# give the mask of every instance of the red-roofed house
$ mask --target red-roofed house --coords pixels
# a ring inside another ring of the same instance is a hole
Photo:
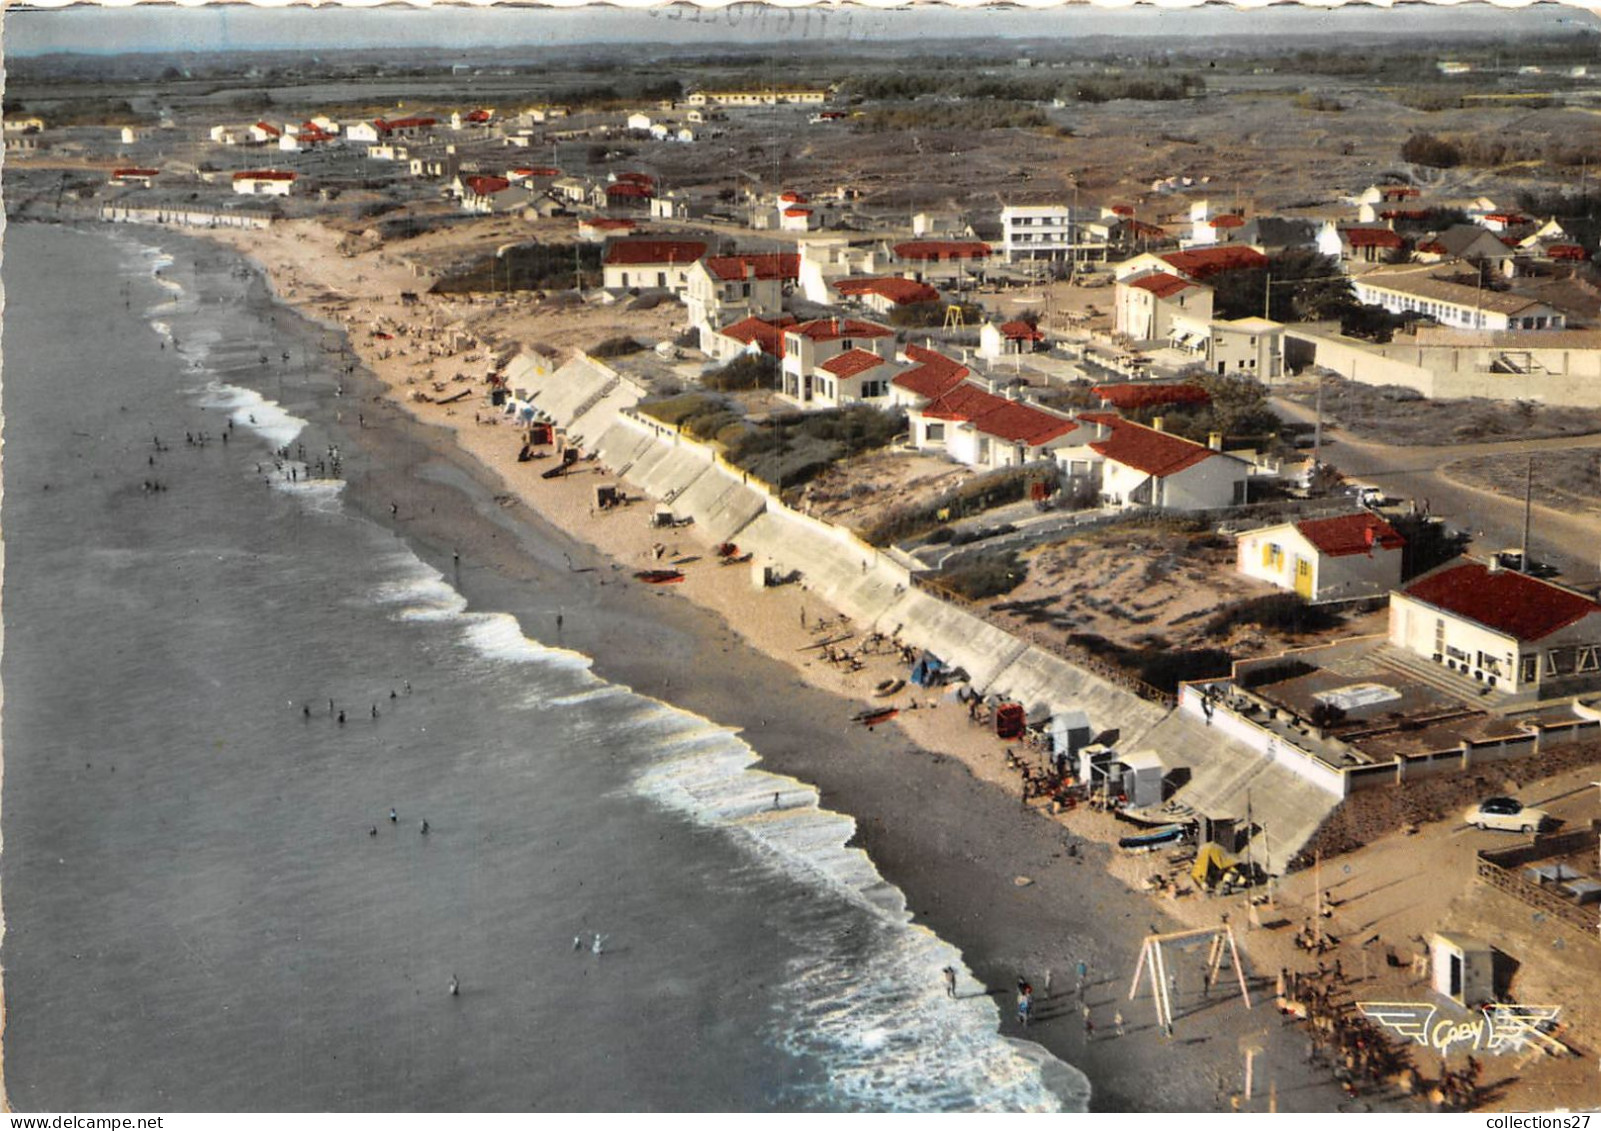
[[[1379,596],[1400,585],[1405,541],[1384,518],[1366,511],[1347,515],[1275,525],[1243,533],[1237,538],[1237,570],[1243,574],[1295,592],[1313,603]]]
[[[908,344],[903,351],[904,360],[913,366],[897,375],[892,382],[892,395],[896,404],[910,408],[915,408],[939,398],[961,383],[971,372],[966,366],[929,348]]]
[[[605,186],[603,192],[604,204],[607,208],[641,210],[648,209],[650,200],[654,197],[654,188],[648,184],[619,180]]]
[[[924,239],[895,244],[892,250],[898,266],[909,278],[939,286],[949,286],[964,280],[982,280],[984,268],[991,254],[990,246],[982,240]]]
[[[638,226],[637,221],[626,218],[600,217],[583,217],[578,222],[579,237],[589,242],[601,243],[610,238],[627,235],[635,231]]]
[[[858,402],[881,402],[891,394],[893,378],[904,368],[895,361],[871,350],[855,347],[822,363],[814,374],[814,393],[819,407],[839,407]]]
[[[792,292],[799,275],[800,255],[793,253],[764,254],[706,257],[694,265],[689,273],[685,298],[689,326],[715,325],[751,315],[763,317],[777,314],[783,307],[784,298]]]
[[[803,408],[826,407],[832,404],[833,396],[828,396],[824,405],[819,404],[818,369],[828,360],[856,349],[876,354],[887,361],[894,358],[895,332],[888,327],[858,319],[830,318],[800,323],[786,328],[784,335],[783,378],[781,395]],[[827,374],[822,380],[832,380]]]
[[[782,314],[773,319],[745,318],[717,331],[702,322],[700,330],[700,349],[705,355],[718,361],[730,361],[744,353],[763,353],[780,361],[784,360],[784,331],[795,324],[794,315]]]
[[[1486,686],[1505,692],[1538,692],[1543,695],[1568,694],[1601,683],[1601,605],[1581,594],[1548,582],[1474,561],[1458,559],[1421,576],[1391,595],[1389,644],[1443,665]]]
[[[779,228],[784,231],[803,232],[811,231],[821,226],[821,215],[810,206],[783,206],[779,213]]]
[[[1110,505],[1130,507],[1143,506],[1180,511],[1222,508],[1245,503],[1249,466],[1246,462],[1181,437],[1118,418],[1097,417],[1110,428],[1110,436],[1088,445],[1103,461],[1101,488],[1103,496]]]
[[[875,313],[888,314],[900,306],[939,301],[939,292],[934,287],[911,279],[896,277],[849,277],[834,281],[832,287],[841,298],[857,300]]]
[[[513,184],[508,178],[484,175],[471,175],[462,178],[462,205],[464,210],[471,213],[489,214],[506,212],[528,205],[530,198],[526,188]]]
[[[428,117],[407,117],[399,119],[374,122],[376,126],[385,127],[386,136],[393,138],[415,138],[429,132],[436,126],[438,120]]]
[[[289,196],[297,177],[296,172],[270,169],[241,171],[233,174],[232,183],[236,194]]]
[[[282,134],[281,129],[264,121],[259,121],[249,128],[249,135],[252,142],[257,144],[276,143]]]
[[[1205,336],[1207,324],[1212,318],[1213,289],[1169,272],[1157,271],[1119,278],[1114,287],[1114,329],[1137,341],[1173,340],[1183,336]]]
[[[1209,394],[1200,386],[1186,383],[1166,384],[1138,383],[1093,386],[1091,391],[1101,398],[1103,406],[1114,408],[1124,412],[1163,405],[1188,405],[1209,403]]]
[[[987,321],[980,329],[978,354],[983,358],[994,360],[1007,356],[1030,353],[1043,347],[1046,335],[1026,321],[1014,320],[996,325]]]
[[[1203,282],[1216,275],[1227,271],[1265,269],[1268,261],[1263,253],[1243,244],[1226,244],[1217,246],[1195,247],[1179,251],[1141,254],[1116,265],[1116,276],[1120,280],[1156,271],[1178,275],[1193,282]]]
[[[995,393],[972,381],[958,381],[936,398],[908,410],[909,436],[914,447],[942,451],[954,460],[977,468],[997,468],[1052,458],[1055,451],[1088,443],[1098,432],[1093,425],[1085,425],[1071,417]]]
[[[687,289],[689,274],[695,263],[705,255],[707,248],[705,241],[681,239],[618,239],[608,245],[603,256],[603,285],[610,289],[651,288],[668,288],[680,295]]]
[[[129,186],[136,185],[143,188],[150,188],[154,178],[160,174],[160,170],[152,168],[127,167],[114,169],[111,174],[109,184],[113,186]]]

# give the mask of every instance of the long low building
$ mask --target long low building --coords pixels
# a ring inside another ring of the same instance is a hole
[[[1532,298],[1449,281],[1415,268],[1396,272],[1379,271],[1352,279],[1357,300],[1368,305],[1377,305],[1395,314],[1420,314],[1448,326],[1464,329],[1511,330],[1559,330],[1565,327],[1565,314],[1551,306]]]

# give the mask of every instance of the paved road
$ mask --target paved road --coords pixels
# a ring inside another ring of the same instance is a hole
[[[1521,544],[1524,510],[1521,498],[1509,498],[1450,480],[1439,470],[1449,463],[1474,456],[1549,450],[1601,448],[1601,435],[1434,446],[1401,446],[1355,440],[1342,431],[1331,434],[1325,425],[1323,459],[1347,475],[1382,487],[1390,497],[1428,502],[1430,513],[1443,518],[1450,526],[1467,531],[1474,538],[1474,550],[1482,554]],[[1569,513],[1538,504],[1533,507],[1530,539],[1532,555],[1561,569],[1565,582],[1584,588],[1601,585],[1601,522],[1592,515]],[[1287,420],[1313,421],[1314,411],[1281,398],[1272,398],[1272,407]]]

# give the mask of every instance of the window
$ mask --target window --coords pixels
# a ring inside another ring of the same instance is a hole
[[[935,443],[942,443],[945,438],[945,426],[943,422],[938,423],[927,423],[925,426],[925,438],[926,442]]]

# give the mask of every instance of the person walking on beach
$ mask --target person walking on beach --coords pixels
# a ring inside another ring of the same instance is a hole
[[[1053,973],[1051,969],[1047,969],[1044,980],[1043,997],[1048,1001],[1052,995],[1052,989]]]
[[[1113,1023],[1117,1038],[1121,1038],[1125,1036],[1125,1025],[1123,1016],[1120,1010],[1114,1012]]]
[[[1076,970],[1076,992],[1081,1002],[1084,998],[1087,985],[1087,979],[1088,969],[1086,961],[1081,960],[1077,963]]]
[[[1029,1017],[1034,1011],[1034,987],[1024,981],[1022,989],[1017,991],[1017,1018],[1027,1030]]]
[[[1086,1042],[1094,1040],[1094,1027],[1091,1010],[1089,1006],[1086,1004],[1082,1006],[1082,1015]]]
[[[421,835],[427,835],[431,829],[428,821],[425,819],[421,822],[420,831]]]
[[[956,986],[957,974],[955,968],[948,964],[942,971],[945,981],[947,996],[953,999],[956,997]]]

